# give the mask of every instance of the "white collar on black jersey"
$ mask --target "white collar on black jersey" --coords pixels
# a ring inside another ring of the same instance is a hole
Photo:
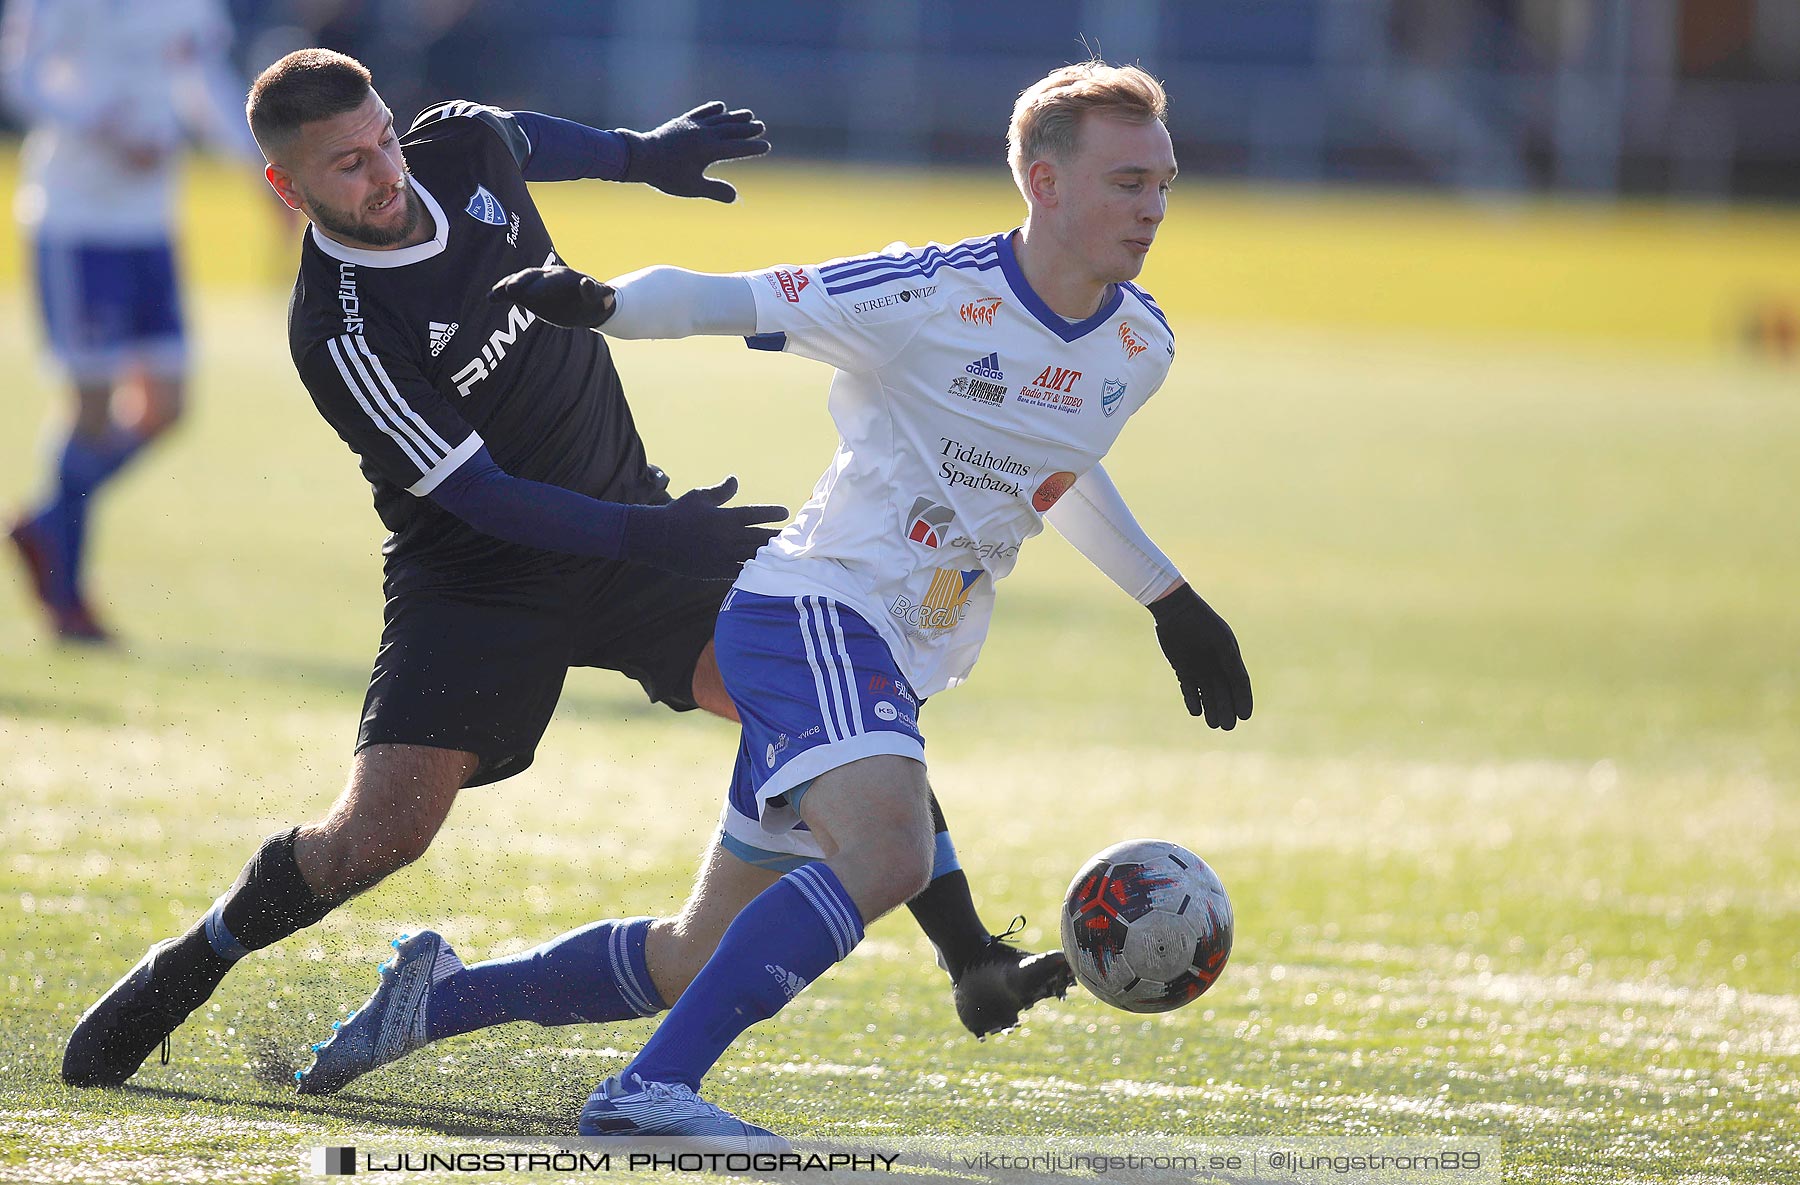
[[[435,198],[414,178],[409,178],[409,185],[417,192],[434,221],[436,230],[432,239],[399,250],[369,250],[349,247],[322,234],[316,224],[310,229],[314,243],[329,256],[342,262],[377,268],[393,268],[405,266],[431,258],[443,252],[447,245],[449,222]]]

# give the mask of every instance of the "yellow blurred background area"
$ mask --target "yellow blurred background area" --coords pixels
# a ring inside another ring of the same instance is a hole
[[[1198,181],[1179,185],[1143,280],[1167,309],[1185,319],[1495,340],[1609,344],[1686,354],[1745,351],[1800,360],[1800,212],[1768,207],[1524,197],[1487,198],[1347,189],[1305,190]],[[904,241],[950,240],[1015,224],[1023,213],[1002,168],[925,170],[787,163],[777,160],[727,172],[743,193],[738,208],[709,219],[682,218],[676,234],[644,233],[671,218],[671,202],[641,186],[539,185],[536,196],[567,260],[603,276],[661,262],[717,270],[813,260],[876,249],[862,228],[877,224]],[[260,179],[237,165],[198,158],[187,171],[183,243],[186,276],[204,289],[289,286],[295,252]],[[0,235],[0,282],[17,292],[26,279],[22,238]],[[10,204],[16,178],[16,152],[6,151],[0,165],[0,200]],[[773,216],[774,206],[801,202],[807,217]]]

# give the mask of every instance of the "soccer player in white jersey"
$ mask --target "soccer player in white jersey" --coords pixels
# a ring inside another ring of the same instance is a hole
[[[55,447],[44,501],[20,517],[10,532],[35,590],[61,640],[104,641],[107,636],[85,595],[81,573],[90,497],[151,441],[167,431],[181,414],[187,367],[171,237],[178,158],[184,135],[195,135],[248,160],[261,160],[240,116],[243,87],[226,61],[233,30],[218,0],[10,0],[0,52],[8,101],[28,126],[17,214],[34,241],[37,285],[51,353],[74,388],[74,419]]]
[[[583,1135],[700,1137],[729,1147],[778,1145],[781,1139],[698,1098],[700,1080],[741,1031],[771,1016],[859,943],[865,924],[918,893],[932,868],[931,820],[919,704],[968,677],[987,630],[996,585],[1046,519],[1150,611],[1190,712],[1225,730],[1251,715],[1251,687],[1233,634],[1138,526],[1099,463],[1125,423],[1163,383],[1174,354],[1173,333],[1153,301],[1134,284],[1163,219],[1176,170],[1161,85],[1140,69],[1090,62],[1057,70],[1019,96],[1009,132],[1010,165],[1029,208],[1023,228],[956,243],[728,276],[654,268],[604,284],[565,268],[532,269],[502,281],[495,293],[557,323],[595,325],[624,338],[734,333],[835,366],[829,404],[842,441],[802,512],[746,566],[721,609],[715,636],[719,667],[744,729],[717,850],[703,871],[696,898],[745,888],[741,868],[790,868],[744,902],[706,963],[634,1061],[592,1093],[579,1122]]]

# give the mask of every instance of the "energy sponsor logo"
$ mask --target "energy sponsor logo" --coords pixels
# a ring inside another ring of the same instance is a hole
[[[505,228],[508,224],[508,215],[497,198],[483,186],[479,185],[469,199],[464,211],[479,221],[489,225]]]
[[[1041,513],[1048,512],[1076,481],[1076,474],[1066,471],[1059,471],[1046,478],[1037,488],[1030,499],[1034,508]]]
[[[961,375],[954,378],[948,390],[949,394],[968,399],[990,406],[1003,406],[1008,389],[1004,384],[995,383],[965,375]]]
[[[939,631],[955,628],[967,616],[972,590],[983,574],[983,570],[938,569],[934,574],[924,594],[915,601],[906,594],[897,595],[889,608],[890,614],[905,624],[918,630]]]
[[[1017,398],[1022,403],[1070,414],[1078,413],[1082,406],[1082,397],[1074,393],[1074,388],[1084,372],[1056,366],[1046,366],[1033,381],[1020,387]]]
[[[963,303],[959,311],[960,318],[964,323],[983,326],[992,326],[996,312],[1002,305],[1003,299],[999,297],[989,297]]]
[[[1147,344],[1131,327],[1128,322],[1123,320],[1118,324],[1117,335],[1123,348],[1127,360],[1134,358],[1146,348]]]
[[[934,550],[941,546],[947,535],[947,529],[953,520],[954,512],[951,508],[937,503],[926,497],[919,497],[914,502],[908,515],[907,538],[913,542]]]
[[[853,304],[852,313],[863,314],[897,304],[904,304],[916,299],[924,299],[934,294],[938,289],[938,284],[907,289]]]
[[[774,269],[763,274],[764,279],[790,303],[799,303],[802,293],[812,282],[804,269]]]
[[[1104,416],[1111,417],[1122,405],[1122,401],[1128,385],[1123,381],[1112,379],[1105,379],[1102,386],[1101,401]]]

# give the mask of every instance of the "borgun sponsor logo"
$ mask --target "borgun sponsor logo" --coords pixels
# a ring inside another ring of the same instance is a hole
[[[914,299],[925,299],[939,290],[937,284],[923,287],[903,290],[867,301],[857,303],[852,306],[853,313],[862,314],[899,303],[907,303]]]
[[[898,595],[889,607],[890,614],[914,629],[936,631],[954,628],[967,616],[971,591],[983,573],[982,569],[965,570],[941,569],[934,573],[925,594],[916,604],[905,594]]]
[[[360,298],[356,281],[355,264],[339,263],[337,295],[342,311],[345,333],[363,334],[364,321],[360,314]]]

